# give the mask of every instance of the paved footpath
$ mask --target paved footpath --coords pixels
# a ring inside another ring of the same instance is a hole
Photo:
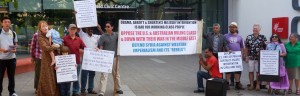
[[[196,55],[189,55],[187,56],[149,56],[145,57],[141,56],[137,57],[120,57],[120,69],[122,88],[124,94],[118,96],[204,96],[204,93],[192,93],[197,88],[196,77],[196,73],[198,69],[198,59]],[[33,87],[34,83],[34,72],[29,72],[22,74],[16,75],[16,91],[19,96],[34,96],[34,91]],[[265,88],[260,91],[250,91],[248,90],[238,91],[231,87],[231,90],[227,91],[227,96],[270,96]],[[112,76],[110,73],[107,88],[105,96],[113,96],[113,83]],[[244,63],[244,71],[242,74],[241,83],[245,86],[249,83],[248,78],[247,66]],[[8,92],[7,87],[8,81],[6,77],[3,82],[4,86],[2,96],[8,96]],[[98,93],[99,89],[99,74],[97,74],[95,82],[95,89]],[[287,96],[295,96],[297,95],[291,94]],[[96,95],[87,95],[90,96],[98,96]],[[295,90],[295,88],[292,89]]]

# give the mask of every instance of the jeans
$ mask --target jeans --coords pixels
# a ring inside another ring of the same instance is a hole
[[[198,89],[204,89],[203,81],[203,77],[205,79],[209,79],[211,76],[210,77],[209,73],[202,71],[198,71],[197,74],[197,79]]]
[[[83,70],[82,69],[81,78],[81,92],[85,92],[86,91],[85,87],[86,89],[87,78],[88,80],[88,92],[93,91],[94,85],[94,83],[95,71]]]
[[[73,82],[73,94],[79,94],[79,90],[80,88],[79,83],[79,79],[81,68],[81,64],[77,64],[77,71],[78,81]]]
[[[5,72],[7,69],[7,74],[9,81],[8,87],[9,93],[10,95],[14,93],[15,93],[15,78],[14,78],[16,66],[16,59],[14,58],[12,59],[4,60],[0,60],[0,96],[1,96],[2,91],[3,89],[3,85],[2,85]]]
[[[64,83],[60,83],[58,84],[60,89],[60,96],[70,96],[70,92],[71,82],[62,82]]]

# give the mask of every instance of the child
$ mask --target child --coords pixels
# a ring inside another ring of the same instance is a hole
[[[70,90],[71,82],[63,82],[58,84],[60,89],[60,96],[70,96]],[[63,55],[68,55],[69,53],[69,48],[66,46],[62,46],[60,49],[60,53]],[[59,67],[55,67],[56,71],[58,68]]]
[[[60,36],[59,32],[58,32],[52,28],[50,26],[50,30],[47,32],[46,37],[50,38],[49,39],[49,41],[52,45],[53,42],[53,44],[56,48],[60,47],[60,46],[62,43],[62,38],[61,40]],[[52,61],[50,65],[53,66],[55,63],[55,56],[53,51],[51,52],[50,53],[50,54]],[[47,29],[48,31],[48,28]]]

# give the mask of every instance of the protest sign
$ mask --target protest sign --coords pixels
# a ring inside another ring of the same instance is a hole
[[[279,51],[277,50],[260,50],[259,71],[259,80],[261,81],[278,82],[280,80],[279,71]]]
[[[97,17],[96,7],[95,0],[74,0],[74,8],[77,13],[75,14],[76,18],[76,23],[78,28],[88,27],[92,27],[97,26],[98,22]]]
[[[113,64],[114,60],[114,56],[115,52],[113,51],[102,50],[96,51],[95,49],[89,48],[84,48],[84,53],[83,57],[82,68],[83,70],[87,70],[101,72],[111,73],[112,71]]]
[[[232,52],[218,52],[218,53],[219,69],[221,73],[228,72],[243,71],[242,60],[242,58],[241,51],[234,51]]]
[[[75,65],[76,65],[76,59],[75,54],[70,54],[72,55],[63,55],[55,56],[56,63],[56,67],[58,68],[56,71],[57,81],[58,83],[63,82],[77,81],[78,80],[77,75],[77,69]]]
[[[260,74],[263,75],[278,75],[279,73],[279,51],[277,50],[261,50],[260,53]]]
[[[178,55],[195,54],[197,46],[197,40],[200,40],[198,36],[202,36],[198,31],[198,21],[194,20],[119,20],[119,45],[123,45],[119,49],[119,56],[137,56],[142,55],[146,56],[161,55]]]

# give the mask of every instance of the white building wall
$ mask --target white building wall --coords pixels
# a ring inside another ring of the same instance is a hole
[[[242,36],[245,39],[247,35],[252,34],[252,28],[255,23],[261,24],[262,28],[261,30],[261,34],[265,35],[268,39],[268,41],[272,33],[272,18],[281,17],[289,17],[289,28],[288,30],[290,35],[291,31],[291,22],[294,16],[300,16],[300,11],[297,11],[293,9],[292,4],[292,0],[229,0],[229,4],[228,12],[229,10],[228,24],[230,24],[230,22],[234,21],[238,23],[238,28],[239,32]],[[298,34],[300,31],[300,24],[298,21]],[[284,40],[285,41],[288,39]]]

